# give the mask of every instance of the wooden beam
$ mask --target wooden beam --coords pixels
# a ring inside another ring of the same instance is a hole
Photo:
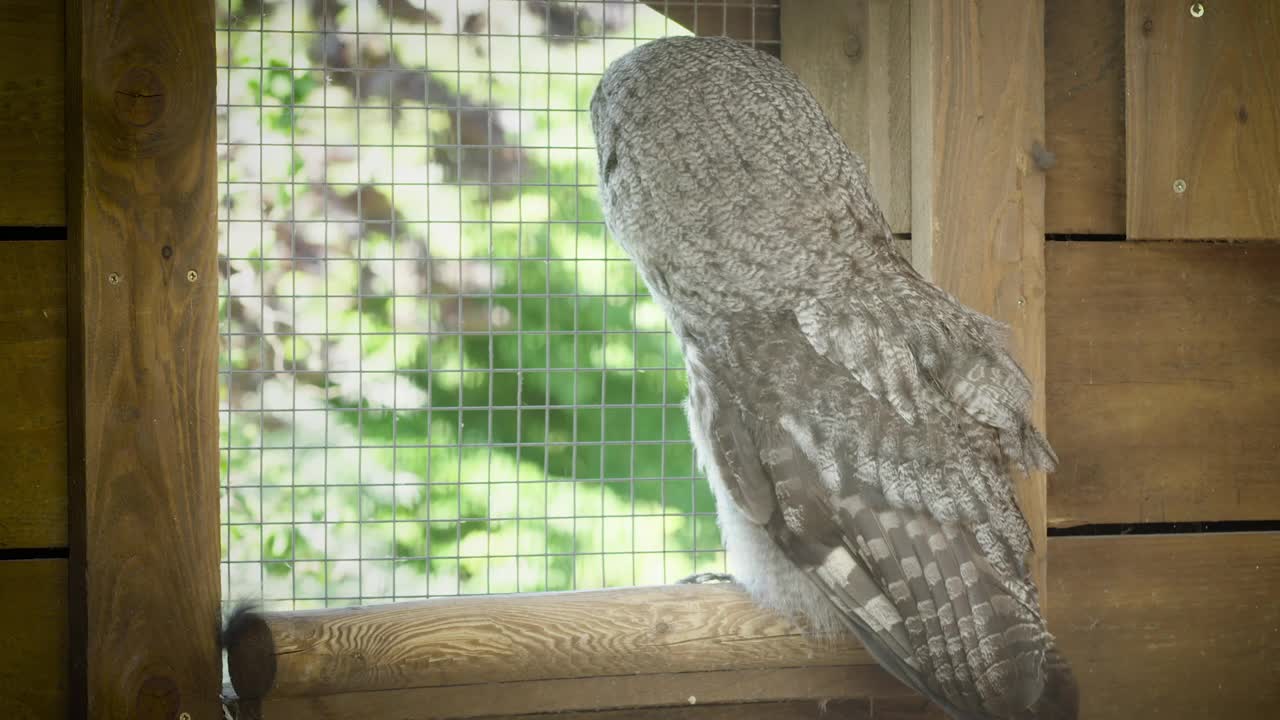
[[[0,655],[0,718],[63,718],[67,716],[68,631],[67,624],[67,562],[60,559],[0,561],[0,636],[4,639],[5,649]]]
[[[876,197],[894,233],[910,233],[911,197],[910,13],[908,4],[891,0],[818,0],[814,2],[788,2],[781,5],[782,60],[791,67],[818,101],[848,146],[866,162]]]
[[[1049,437],[1063,461],[1049,486],[1049,524],[1056,526],[1102,523],[1258,520],[1280,519],[1280,374],[1280,246],[1267,244],[1079,242],[1049,243],[1047,317]]]
[[[354,717],[372,720],[413,717],[450,720],[527,713],[531,710],[556,713],[587,708],[647,708],[653,713],[677,703],[728,704],[781,701],[798,699],[813,700],[852,695],[899,696],[911,692],[878,669],[863,665],[847,665],[716,672],[685,672],[449,686],[297,697],[269,697],[261,703],[261,715],[267,720],[313,719],[338,720]]]
[[[838,700],[748,703],[716,705],[685,705],[666,708],[650,708],[511,716],[500,716],[514,720],[627,720],[649,720],[655,716],[668,720],[945,720],[945,716],[933,705],[922,698],[875,698]]]
[[[250,618],[229,649],[229,667],[236,694],[243,700],[260,700],[266,717],[342,717],[356,711],[365,718],[396,717],[407,707],[432,707],[436,717],[481,717],[488,715],[684,705],[692,696],[698,704],[807,700],[841,697],[911,697],[915,694],[885,673],[855,640],[807,640],[794,625],[758,607],[735,585],[704,585],[444,599],[359,608],[264,614]]]
[[[930,2],[918,0],[911,3],[912,165],[912,261],[922,273],[970,307],[1011,325],[1011,350],[1032,381],[1035,398],[1034,420],[1044,427],[1044,176],[1032,159],[1032,148],[1044,133],[1044,0],[1003,0],[981,3]],[[1043,474],[1037,473],[1018,484],[1019,503],[1032,529],[1037,554],[1035,578],[1044,589],[1045,487]]]
[[[1234,720],[1270,720],[1280,716],[1280,603],[1275,595],[1280,583],[1280,532],[1058,538],[1050,542],[1050,623],[1080,683],[1080,717],[1095,720],[1230,718]]]
[[[1057,160],[1046,176],[1045,223],[1047,233],[1102,234],[1122,235],[1125,231],[1125,147],[1124,0],[1046,0],[1045,41],[1046,68],[1045,97],[1046,144]]]
[[[64,21],[65,3],[46,0],[6,0],[0,3],[0,67],[5,68],[4,82],[0,84],[0,167],[5,168],[4,197],[0,204],[0,226],[57,226],[65,224],[64,97]]]
[[[1280,239],[1280,77],[1274,70],[1280,66],[1280,3],[1245,0],[1218,0],[1198,4],[1204,12],[1192,15],[1192,4],[1157,0],[1130,0],[1126,5],[1128,236],[1133,239]]]
[[[70,403],[71,619],[73,646],[72,716],[94,718],[217,717],[221,673],[215,628],[219,608],[217,438],[215,71],[213,4],[203,0],[81,0],[71,3],[68,15],[68,116],[71,321]]]
[[[0,521],[0,548],[61,548],[67,545],[67,447],[66,366],[67,358],[65,241],[59,240],[38,241],[0,240],[0,398],[4,398],[4,412],[0,414]]]

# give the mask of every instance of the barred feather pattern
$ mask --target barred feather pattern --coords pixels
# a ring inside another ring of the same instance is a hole
[[[612,63],[592,99],[591,112],[600,158],[602,199],[611,233],[633,259],[680,341],[689,373],[688,418],[700,461],[710,478],[734,576],[764,605],[789,614],[816,633],[854,632],[889,672],[935,701],[955,718],[1075,718],[1076,685],[1043,620],[1028,566],[1030,532],[1013,493],[1014,473],[1053,467],[1053,451],[1030,420],[1031,385],[1004,347],[1004,329],[925,281],[896,253],[860,159],[844,145],[812,97],[779,61],[728,39],[675,38],[647,43]]]

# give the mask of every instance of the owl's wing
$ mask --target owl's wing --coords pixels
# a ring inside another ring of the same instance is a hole
[[[995,430],[1001,449],[1010,461],[1028,470],[1052,470],[1058,459],[1031,419],[1032,388],[1029,379],[1004,347],[1005,328],[989,318],[963,307],[946,294],[907,271],[883,282],[883,290],[849,294],[834,302],[810,298],[795,309],[795,318],[811,347],[827,359],[845,368],[871,395],[887,403],[907,422],[915,425],[923,413],[943,418],[961,414]]]
[[[750,408],[710,371],[690,372],[690,405],[706,432],[711,463],[742,513],[767,530],[774,542],[834,605],[851,628],[888,671],[962,718],[1019,711],[1039,697],[1044,687],[1046,654],[1050,644],[1022,563],[1027,533],[1001,527],[1017,512],[1007,488],[1002,499],[995,457],[966,446],[964,438],[948,436],[943,425],[907,422],[892,407],[851,383],[858,423],[819,423],[820,412],[780,416],[770,408]],[[944,497],[953,519],[941,520],[919,497],[891,498],[882,489],[910,485],[944,493],[961,487],[967,495]],[[950,474],[966,475],[963,480],[946,480]]]

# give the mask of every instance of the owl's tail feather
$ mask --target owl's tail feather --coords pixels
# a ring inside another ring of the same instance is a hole
[[[938,706],[953,720],[1079,720],[1079,694],[1078,685],[1069,664],[1056,648],[1050,650],[1046,658],[1046,684],[1039,698],[1026,710],[1010,718],[1003,718],[978,711],[960,708],[955,702],[926,683],[918,671],[908,666],[896,653],[892,652],[869,627],[855,628],[855,634],[880,665],[896,678]]]
[[[955,720],[1075,720],[1076,692],[1073,676],[1045,629],[1034,602],[1003,583],[967,529],[943,524],[917,511],[886,508],[875,492],[867,488],[862,495],[841,498],[838,513],[851,545],[833,550],[810,575],[842,612],[846,621],[881,665],[901,681],[936,702]]]
[[[1047,675],[1045,688],[1040,697],[1019,720],[1076,720],[1079,716],[1079,691],[1077,682],[1069,664],[1055,646],[1047,653],[1045,668]]]

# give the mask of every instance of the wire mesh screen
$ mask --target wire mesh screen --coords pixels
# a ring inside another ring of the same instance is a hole
[[[685,379],[678,347],[627,259],[607,235],[596,193],[597,169],[587,105],[606,63],[643,41],[671,34],[730,34],[777,51],[777,3],[489,0],[218,0],[221,398],[223,598],[257,598],[274,610],[366,603],[444,595],[541,591],[659,583],[724,566],[712,497],[696,470],[683,412]]]

